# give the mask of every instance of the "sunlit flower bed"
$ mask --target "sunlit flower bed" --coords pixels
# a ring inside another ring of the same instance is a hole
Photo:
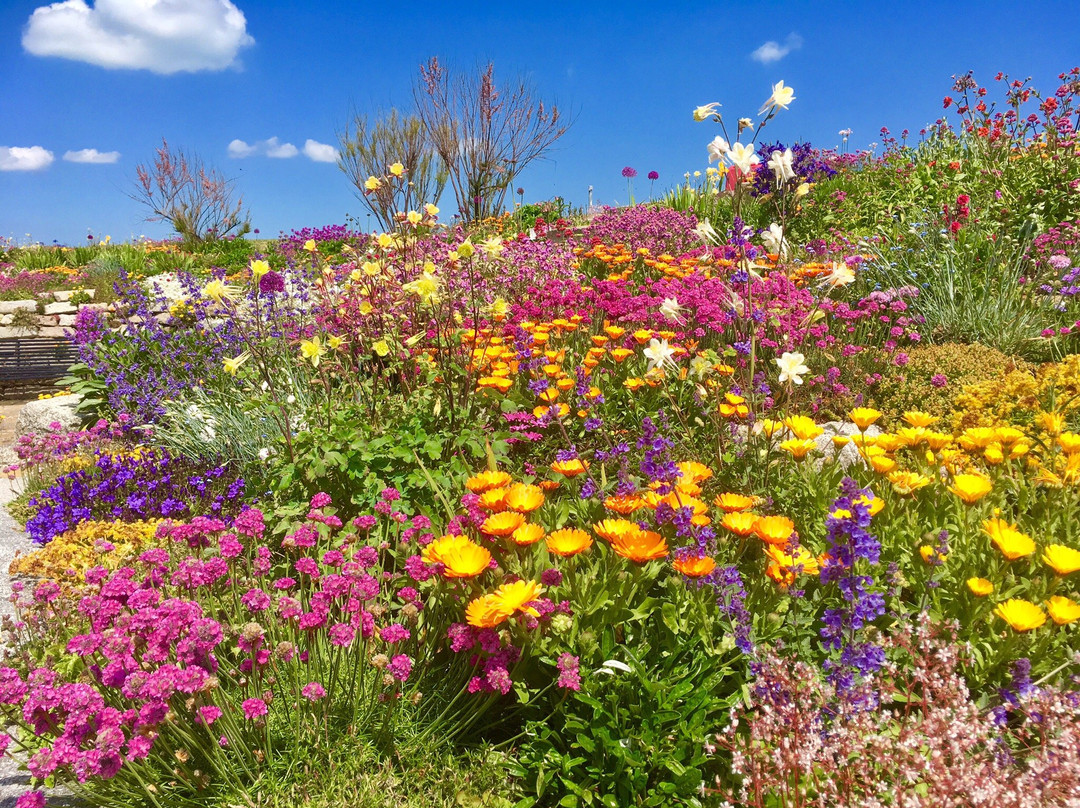
[[[761,129],[796,99],[781,81],[758,115],[729,133],[715,103],[694,110],[694,120],[724,126],[705,154],[724,167],[660,205],[608,211],[577,227],[563,220],[518,231],[505,219],[449,229],[432,203],[402,213],[397,231],[359,236],[331,229],[286,239],[278,250],[206,276],[179,274],[165,287],[122,277],[116,292],[144,327],[115,330],[100,312],[79,314],[82,388],[119,427],[42,437],[29,531],[45,547],[17,561],[15,646],[0,673],[0,700],[36,783],[68,780],[102,803],[177,805],[246,798],[302,753],[329,754],[343,738],[360,738],[382,754],[411,744],[492,745],[504,755],[510,794],[532,805],[964,804],[977,785],[990,805],[1065,805],[1080,790],[1080,638],[1080,359],[1068,351],[1079,313],[1067,292],[1079,255],[1064,226],[1032,248],[1023,211],[1001,214],[983,170],[928,219],[902,229],[869,216],[898,174],[923,176],[930,193],[945,193],[934,170],[944,151],[989,165],[1043,164],[1051,152],[1075,175],[1076,70],[1032,123],[966,103],[959,132],[941,121],[918,148],[894,141],[883,157],[834,155],[798,145],[756,151]],[[1023,331],[971,336],[965,308],[900,260],[925,241],[1014,297]],[[820,218],[850,194],[862,193],[869,221]],[[409,181],[397,163],[368,188]],[[1007,102],[1019,110],[1032,91],[1010,83]],[[1080,199],[1066,198],[1055,225],[1077,215]],[[965,78],[957,92],[986,95]]]

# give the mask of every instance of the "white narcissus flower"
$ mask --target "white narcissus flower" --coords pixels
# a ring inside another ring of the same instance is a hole
[[[659,309],[660,312],[667,320],[678,323],[683,321],[680,315],[682,308],[679,304],[677,298],[665,298]]]
[[[732,146],[726,155],[730,163],[744,173],[748,173],[752,166],[760,162],[760,158],[754,153],[755,149],[754,144],[745,145],[737,142]]]
[[[643,354],[648,360],[648,368],[649,372],[655,368],[662,368],[666,364],[672,361],[671,358],[674,355],[675,351],[669,344],[667,340],[659,340],[655,337],[650,340],[649,345],[643,350]]]
[[[693,117],[695,121],[702,122],[712,115],[716,114],[717,108],[721,105],[717,102],[713,102],[705,105],[696,107],[693,112]]]
[[[788,245],[785,243],[783,229],[780,225],[774,222],[770,224],[769,228],[762,232],[761,238],[768,251],[783,256],[788,252]]]
[[[795,98],[793,88],[784,86],[783,80],[772,86],[772,93],[770,97],[760,109],[758,114],[763,114],[767,111],[786,109]]]
[[[709,158],[709,163],[721,160],[724,154],[729,151],[729,146],[725,139],[720,136],[716,136],[707,146],[707,150]]]
[[[795,173],[793,169],[793,151],[789,148],[782,152],[779,150],[774,150],[766,166],[773,171],[778,186],[783,186],[786,182],[795,178]]]
[[[720,237],[714,228],[708,220],[704,219],[697,224],[694,232],[705,242],[715,244],[719,243]]]
[[[805,356],[799,352],[784,352],[779,358],[773,359],[780,370],[779,381],[783,383],[790,381],[797,385],[801,385],[803,382],[802,375],[809,372],[809,368],[805,364]]]

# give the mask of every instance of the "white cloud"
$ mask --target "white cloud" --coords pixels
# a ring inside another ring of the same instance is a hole
[[[235,64],[239,49],[255,43],[247,33],[245,15],[229,0],[95,0],[66,0],[35,8],[23,32],[22,45],[26,51],[36,56],[51,56],[86,62],[109,69],[143,69],[162,74],[225,69]]]
[[[22,147],[0,147],[0,171],[33,171],[43,169],[50,165],[55,160],[52,152],[40,146]]]
[[[242,140],[238,139],[234,139],[228,145],[228,155],[232,158],[244,158],[254,155],[258,150],[258,144],[249,144]]]
[[[63,160],[77,163],[100,164],[109,164],[116,163],[121,156],[119,151],[101,152],[92,148],[78,150],[68,150],[63,156]]]
[[[278,137],[273,137],[260,143],[266,156],[272,158],[291,158],[296,156],[300,152],[292,143],[279,143]]]
[[[796,33],[792,33],[787,36],[783,45],[775,41],[769,40],[752,52],[751,58],[763,64],[769,64],[780,60],[791,52],[800,48],[803,43],[802,37]]]
[[[306,139],[303,149],[304,154],[312,160],[318,162],[336,162],[338,158],[338,152],[336,148],[331,145],[318,142],[312,139]]]

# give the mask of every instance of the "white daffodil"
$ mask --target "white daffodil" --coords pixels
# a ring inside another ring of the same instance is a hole
[[[659,309],[660,313],[668,320],[677,323],[682,323],[681,313],[683,308],[679,305],[677,298],[665,298]]]
[[[717,110],[721,105],[717,102],[713,102],[705,105],[696,107],[693,112],[693,117],[695,121],[702,122],[712,115],[716,114]]]
[[[797,385],[801,385],[803,382],[802,375],[809,372],[809,368],[805,364],[805,356],[799,352],[784,352],[779,358],[773,359],[780,371],[779,380],[782,383],[790,381]]]
[[[723,156],[729,151],[729,145],[725,139],[720,136],[716,136],[707,146],[707,150],[709,158],[709,163],[722,160]]]
[[[720,237],[711,223],[707,220],[703,218],[697,225],[694,232],[706,243],[717,244],[720,242]]]
[[[853,283],[856,279],[853,271],[845,262],[835,262],[833,268],[827,277],[829,284],[834,288],[847,285]]]
[[[760,158],[755,153],[755,148],[754,144],[745,145],[737,142],[732,146],[726,155],[729,162],[743,173],[748,173],[752,166],[760,162]]]
[[[772,170],[778,186],[783,186],[786,182],[795,178],[795,173],[793,167],[793,154],[791,148],[782,151],[778,150],[773,151],[771,156],[767,164],[768,168]]]
[[[790,104],[795,98],[793,88],[784,86],[783,80],[772,86],[772,93],[770,97],[760,109],[758,114],[763,114],[769,111],[787,109]]]
[[[649,345],[643,350],[643,354],[648,360],[648,371],[658,368],[662,368],[668,363],[672,362],[671,357],[674,355],[675,351],[669,344],[667,340],[659,340],[655,337],[650,340]]]
[[[788,245],[785,243],[783,229],[780,225],[774,222],[761,235],[762,241],[770,253],[778,254],[782,257],[786,255],[788,251]]]

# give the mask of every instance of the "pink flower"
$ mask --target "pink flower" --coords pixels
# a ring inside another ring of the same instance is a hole
[[[320,700],[326,696],[325,688],[319,682],[311,682],[302,688],[301,695],[308,700],[312,702]]]
[[[46,802],[45,795],[43,791],[38,790],[26,792],[17,798],[15,804],[15,808],[45,808]]]
[[[384,627],[380,632],[380,638],[387,643],[395,643],[407,640],[411,637],[410,632],[403,626],[395,623]]]
[[[331,504],[332,500],[330,496],[324,492],[319,492],[313,496],[310,502],[310,507],[316,509],[325,507]]]
[[[242,704],[242,708],[246,719],[253,720],[258,717],[264,716],[268,714],[268,706],[263,699],[252,698],[245,700]]]
[[[220,708],[214,705],[206,705],[208,706],[201,707],[198,712],[200,718],[205,725],[209,726],[222,716],[223,712]]]
[[[269,608],[271,601],[269,596],[262,589],[256,588],[252,588],[241,597],[241,603],[246,606],[249,610],[255,612],[262,611]]]
[[[387,666],[386,670],[395,678],[399,681],[403,682],[407,680],[412,670],[413,661],[409,656],[402,654],[393,657]]]
[[[332,644],[339,647],[347,647],[352,643],[355,637],[355,629],[350,625],[346,623],[338,623],[331,627],[329,631],[329,637]]]

